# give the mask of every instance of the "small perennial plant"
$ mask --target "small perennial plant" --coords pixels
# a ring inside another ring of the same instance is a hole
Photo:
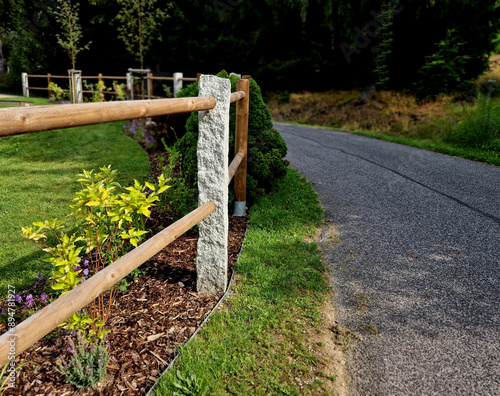
[[[65,376],[68,382],[80,389],[84,389],[90,387],[94,388],[104,377],[106,372],[106,366],[109,362],[110,356],[104,341],[100,341],[94,345],[89,343],[78,334],[76,344],[71,337],[67,341],[67,351],[70,356],[68,360],[61,359],[57,361],[56,370]]]

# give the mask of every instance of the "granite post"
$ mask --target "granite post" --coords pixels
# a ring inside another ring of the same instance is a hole
[[[176,97],[177,97],[177,93],[182,89],[183,85],[183,80],[182,82],[183,74],[184,73],[177,72],[173,74],[173,96]]]
[[[197,290],[204,293],[215,294],[224,294],[227,284],[227,273],[228,257],[227,253],[228,241],[228,175],[229,135],[229,114],[231,87],[229,79],[225,79],[210,75],[201,75],[199,82],[199,97],[213,96],[218,103],[214,109],[199,112],[199,131],[197,151],[198,160],[198,174],[199,206],[210,201],[216,205],[216,211],[199,223],[199,235],[197,259]]]
[[[29,93],[28,78],[28,74],[23,72],[22,75],[22,84],[23,96],[25,97],[29,97]]]

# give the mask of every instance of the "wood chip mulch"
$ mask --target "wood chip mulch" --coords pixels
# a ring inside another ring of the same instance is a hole
[[[107,367],[107,376],[94,390],[79,391],[71,385],[65,383],[64,377],[55,370],[56,360],[66,356],[66,341],[68,336],[64,335],[62,329],[55,330],[19,356],[17,364],[27,361],[37,362],[36,366],[26,365],[19,370],[15,389],[11,388],[5,391],[4,395],[143,395],[148,391],[175,356],[176,348],[189,339],[213,308],[221,296],[206,296],[196,293],[196,256],[197,232],[191,231],[180,237],[139,268],[147,272],[136,279],[129,277],[126,292],[118,292],[107,326],[111,330],[106,339],[110,345],[111,359]],[[230,216],[229,249],[228,253],[230,265],[235,262],[243,241],[247,222],[246,218]],[[148,226],[154,230],[161,222],[165,227],[170,219],[160,218],[158,214]],[[7,305],[5,300],[0,303],[0,308],[6,309]],[[36,304],[40,302],[38,294],[35,299]],[[31,291],[25,291],[22,295],[27,295]]]

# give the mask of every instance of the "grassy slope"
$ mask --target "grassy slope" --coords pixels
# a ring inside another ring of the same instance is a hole
[[[129,182],[134,178],[142,179],[147,175],[149,164],[147,155],[136,143],[121,132],[121,123],[116,123],[0,138],[0,279],[0,296],[5,296],[8,284],[15,286],[18,291],[34,282],[39,272],[46,273],[50,270],[48,264],[44,262],[40,251],[22,238],[20,234],[21,227],[30,225],[34,221],[41,221],[52,218],[64,218],[68,212],[70,203],[74,193],[80,187],[75,178],[82,169],[93,169],[110,164],[121,173],[118,181]],[[37,104],[46,104],[47,100],[37,99]],[[68,218],[69,226],[75,225]]]
[[[479,161],[498,166],[500,166],[500,154],[499,152],[470,148],[466,148],[440,141],[399,136],[388,135],[374,132],[353,131],[340,128],[334,128],[317,125],[312,125],[300,123],[290,122],[288,124],[304,126],[325,129],[332,129],[339,131],[367,137],[405,145],[440,153],[463,158],[475,161]]]
[[[274,121],[332,129],[407,145],[441,153],[484,162],[500,166],[500,153],[496,151],[465,147],[447,142],[447,137],[464,117],[464,114],[472,108],[470,104],[453,102],[452,97],[442,97],[434,102],[417,103],[413,96],[395,92],[380,91],[366,103],[360,103],[358,99],[362,93],[358,91],[332,91],[323,93],[306,92],[291,94],[287,101],[281,101],[275,95],[267,99]]]
[[[334,379],[321,371],[318,356],[308,344],[310,328],[316,329],[321,326],[320,307],[329,290],[324,274],[324,266],[316,243],[312,242],[323,215],[316,195],[308,183],[293,170],[289,170],[286,180],[276,193],[259,199],[250,211],[250,222],[243,249],[238,262],[235,280],[231,295],[194,340],[182,349],[179,364],[161,380],[156,395],[170,395],[182,385],[192,392],[183,394],[196,394],[194,385],[189,386],[189,380],[182,380],[177,373],[186,378],[194,377],[199,383],[199,390],[205,390],[207,395],[246,394],[259,395],[282,394],[294,395],[305,394],[328,394]]]

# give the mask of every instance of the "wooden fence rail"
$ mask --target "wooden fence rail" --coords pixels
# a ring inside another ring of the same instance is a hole
[[[131,119],[211,109],[215,107],[216,103],[215,99],[210,97],[195,97],[193,98],[184,98],[149,100],[105,102],[101,103],[70,104],[58,106],[49,105],[43,106],[38,106],[28,109],[12,109],[8,108],[0,109],[0,136],[5,136],[37,132],[48,130],[74,127],[108,122],[123,121]]]
[[[107,290],[160,251],[166,246],[210,214],[215,210],[215,205],[211,202],[200,207],[162,231],[102,270],[69,292],[63,295],[16,326],[12,332],[8,331],[0,337],[0,365],[7,363],[10,346],[9,341],[15,340],[15,352],[17,356],[58,326],[76,312],[88,305],[103,292]]]
[[[148,240],[53,302],[24,321],[11,328],[0,337],[0,367],[13,360],[11,356],[17,356],[77,312],[95,300],[99,294],[110,288],[177,238],[196,224],[200,223],[197,265],[198,280],[197,287],[200,292],[213,292],[213,288],[200,288],[200,273],[204,273],[215,263],[205,263],[206,259],[199,254],[200,246],[205,247],[211,243],[210,237],[227,240],[227,226],[224,235],[220,230],[224,228],[209,222],[203,227],[201,226],[220,210],[227,210],[227,186],[234,174],[236,184],[244,177],[239,170],[246,161],[246,141],[238,145],[236,156],[229,167],[221,170],[215,166],[198,170],[211,180],[222,174],[228,177],[218,185],[212,186],[208,182],[208,190],[219,190],[222,184],[226,186],[225,203],[203,202],[201,196],[209,196],[212,191],[203,191],[205,187],[200,185],[200,206],[192,212]],[[244,125],[243,120],[248,120],[248,115],[239,113],[248,109],[248,104],[239,107],[239,102],[249,102],[248,80],[239,80],[238,87],[242,91],[231,94],[229,80],[210,76],[202,76],[204,85],[200,84],[200,96],[203,92],[211,92],[204,87],[214,83],[224,85],[225,90],[216,93],[217,99],[211,96],[201,96],[196,98],[166,99],[162,100],[81,104],[58,106],[41,106],[29,109],[17,108],[0,109],[0,137],[60,128],[67,128],[79,125],[87,125],[157,115],[204,110],[205,114],[200,117],[200,134],[203,129],[201,123],[211,119],[216,120],[214,126],[214,136],[219,136],[220,131],[229,131],[229,103],[237,101],[237,117],[236,130],[237,142],[246,136],[248,125]],[[200,143],[197,152],[214,153],[226,159],[228,154],[206,145],[200,150]],[[217,285],[216,292],[220,292],[221,286],[227,283],[227,275],[222,279],[210,279]],[[215,142],[216,145],[228,146],[228,136],[226,132],[223,142]],[[227,274],[227,244],[224,253],[226,257],[225,264]],[[219,110],[217,108],[218,101],[221,101]],[[217,246],[210,252],[221,248]],[[227,223],[227,217],[221,223]],[[210,230],[203,233],[201,229]]]

